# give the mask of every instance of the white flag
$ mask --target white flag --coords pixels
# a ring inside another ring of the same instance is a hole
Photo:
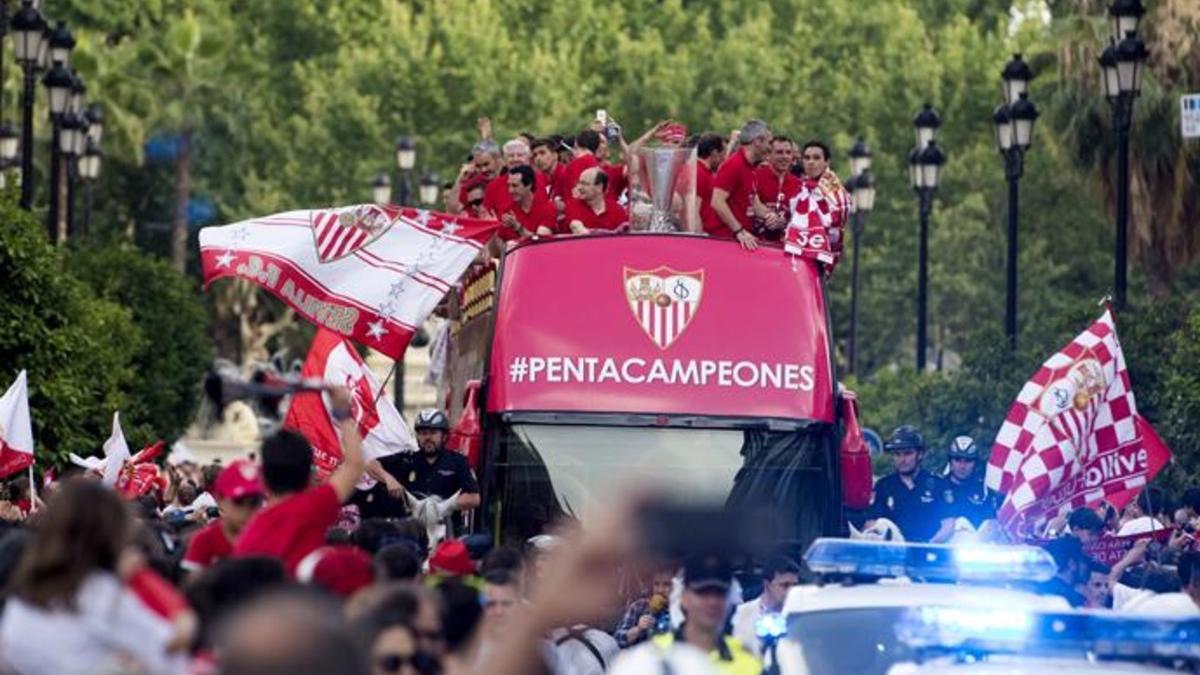
[[[130,460],[131,454],[119,422],[119,412],[114,412],[112,427],[112,432],[109,439],[104,443],[103,448],[105,456],[102,479],[102,483],[110,487],[115,487],[121,471],[126,461]]]
[[[34,462],[34,442],[28,402],[27,381],[26,371],[22,370],[13,383],[0,400],[0,477],[8,476],[32,466]]]
[[[204,284],[225,277],[244,278],[264,287],[311,322],[395,358],[401,358],[413,334],[454,285],[498,228],[498,223],[412,209],[366,204],[329,209],[292,211],[218,227],[203,228],[199,234]]]

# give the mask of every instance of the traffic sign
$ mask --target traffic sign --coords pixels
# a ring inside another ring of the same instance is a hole
[[[1181,129],[1182,137],[1186,139],[1193,138],[1200,138],[1200,94],[1189,94],[1181,96]]]

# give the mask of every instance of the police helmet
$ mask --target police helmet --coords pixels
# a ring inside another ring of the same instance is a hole
[[[978,447],[972,438],[968,436],[956,436],[950,444],[948,451],[948,457],[952,459],[957,459],[978,460]]]
[[[925,442],[921,434],[912,425],[904,425],[895,429],[884,445],[885,450],[889,452],[895,452],[905,450],[912,450],[923,451],[927,448]]]
[[[418,412],[413,427],[414,431],[427,430],[437,430],[445,432],[449,430],[449,425],[447,417],[441,410],[433,408],[427,408]]]

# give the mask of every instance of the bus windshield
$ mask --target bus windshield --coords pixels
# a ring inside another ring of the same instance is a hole
[[[827,434],[816,430],[776,431],[650,427],[512,424],[503,427],[493,469],[497,471],[502,538],[511,542],[541,533],[547,525],[561,518],[580,518],[632,487],[640,487],[677,501],[711,504],[738,503],[740,496],[763,493],[762,484],[785,485],[795,507],[813,499],[807,510],[817,519],[827,510],[815,505],[829,496]],[[815,520],[808,526],[818,532],[823,525]]]

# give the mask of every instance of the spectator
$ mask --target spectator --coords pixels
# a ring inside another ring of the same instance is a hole
[[[409,544],[402,543],[396,543],[384,547],[375,554],[374,562],[375,578],[382,582],[419,582],[422,575],[422,560]]]
[[[710,235],[735,239],[747,250],[755,250],[758,240],[752,233],[752,217],[755,194],[755,178],[754,169],[767,155],[772,134],[767,124],[759,120],[750,120],[737,136],[742,148],[729,156],[721,166],[714,179],[711,205],[721,225]]]
[[[234,611],[259,596],[279,589],[288,582],[287,574],[279,560],[263,557],[247,557],[222,560],[199,572],[188,581],[186,593],[189,603],[196,611],[199,621],[199,631],[195,645],[198,652],[203,654],[211,650],[214,629]]]
[[[126,582],[139,573],[145,563],[130,548],[132,528],[125,506],[113,491],[96,481],[75,479],[62,486],[48,504],[14,574],[0,626],[0,651],[9,665],[24,675],[94,672],[116,667],[118,662],[131,661],[144,670],[155,673],[181,673],[185,671],[182,651],[191,639],[191,631],[158,616],[127,588]]]
[[[235,613],[218,632],[219,672],[223,675],[255,675],[293,673],[308,673],[316,675],[365,675],[369,672],[365,656],[341,616],[340,608],[330,600],[314,593],[297,590],[279,591],[257,599]]]
[[[1059,595],[1068,601],[1072,607],[1082,607],[1087,600],[1075,588],[1087,583],[1090,577],[1091,569],[1090,559],[1084,554],[1080,540],[1071,534],[1048,541],[1044,547],[1054,560],[1057,568],[1057,575],[1050,580],[1041,584],[1040,592],[1049,595]]]
[[[232,555],[235,541],[245,526],[262,505],[264,491],[258,466],[249,460],[237,459],[222,470],[213,482],[212,489],[218,498],[217,506],[221,517],[211,522],[191,538],[181,563],[182,567],[189,572],[196,572]]]
[[[1084,598],[1084,607],[1095,609],[1112,608],[1112,594],[1110,578],[1111,570],[1108,566],[1093,560],[1089,560],[1089,573],[1088,580],[1077,589]]]
[[[794,145],[788,137],[777,135],[771,139],[770,150],[766,160],[755,169],[754,178],[755,185],[756,215],[754,219],[754,234],[763,240],[778,241],[782,240],[784,230],[790,219],[790,204],[801,188],[800,180],[789,171],[792,162]]]
[[[1122,611],[1128,613],[1175,617],[1191,617],[1200,616],[1200,553],[1186,552],[1181,555],[1176,568],[1178,585],[1168,590],[1162,587],[1162,582],[1155,583],[1151,581],[1155,575],[1149,575],[1144,586],[1159,586],[1151,593],[1138,593],[1121,607]]]
[[[503,227],[498,231],[499,240],[506,241],[524,240],[539,236],[551,235],[556,227],[557,213],[554,206],[545,195],[545,191],[536,185],[534,170],[530,166],[520,165],[510,168],[504,177],[511,198],[498,212]]]
[[[558,674],[563,675],[603,675],[618,655],[620,648],[613,636],[603,631],[585,624],[576,624],[571,626],[553,629],[549,634],[549,640],[553,650]]]
[[[436,574],[446,577],[470,577],[476,573],[475,563],[471,560],[467,546],[460,540],[452,539],[441,541],[429,559],[429,570],[431,574]]]
[[[669,632],[670,626],[669,600],[675,571],[674,567],[664,567],[654,572],[651,582],[650,596],[636,599],[628,605],[616,630],[615,635],[618,645],[623,648],[631,647],[659,634]]]
[[[215,484],[222,470],[222,466],[218,464],[209,464],[200,469],[201,482],[199,484],[201,492],[192,503],[193,510],[206,511],[211,508],[218,508],[217,498],[214,494]]]
[[[476,659],[476,653],[480,639],[478,628],[484,611],[480,594],[476,589],[454,580],[449,580],[439,585],[436,589],[440,610],[440,627],[443,649],[441,653],[442,672],[446,675],[456,675],[467,672]]]
[[[1091,507],[1081,507],[1074,510],[1068,518],[1068,524],[1071,533],[1079,539],[1082,544],[1089,544],[1096,541],[1104,534],[1104,522]]]
[[[361,647],[369,656],[373,675],[432,675],[438,671],[438,664],[434,657],[419,650],[413,624],[420,602],[415,589],[400,587],[392,587],[379,597],[374,599],[355,623],[354,627]]]
[[[761,672],[762,664],[737,638],[723,635],[733,577],[732,569],[727,561],[718,556],[706,555],[693,558],[685,564],[684,571],[682,605],[685,618],[683,624],[673,632],[653,638],[652,643],[634,649],[631,655],[646,649],[669,650],[677,643],[690,645],[709,655],[717,669],[730,675],[749,675]]]
[[[1185,519],[1190,520],[1200,518],[1200,487],[1189,487],[1184,492],[1181,499],[1181,508],[1185,510]]]
[[[1118,536],[1129,536],[1146,533],[1167,528],[1170,524],[1171,506],[1163,490],[1156,487],[1146,487],[1139,493],[1137,498],[1127,506],[1118,531]]]
[[[725,140],[715,133],[706,133],[700,136],[696,144],[697,153],[695,198],[697,205],[698,219],[704,231],[711,235],[718,235],[722,226],[720,221],[712,207],[712,196],[715,171],[725,159]]]
[[[344,545],[324,546],[313,551],[300,562],[295,571],[295,575],[298,581],[315,585],[343,599],[348,599],[359,591],[371,585],[374,580],[373,561],[367,553],[356,546]]]
[[[519,580],[524,577],[525,569],[525,562],[519,550],[510,546],[500,546],[488,552],[484,557],[479,567],[479,573],[485,577],[492,572],[499,571],[507,572],[513,575]]]
[[[783,555],[776,555],[769,559],[763,569],[763,590],[759,597],[739,605],[733,616],[733,635],[751,652],[757,656],[762,656],[761,644],[757,632],[758,623],[763,616],[781,613],[789,590],[799,583],[801,568],[796,562]]]
[[[594,230],[613,231],[625,226],[628,221],[627,213],[615,200],[605,195],[609,177],[598,167],[593,167],[584,171],[575,187],[576,199],[568,202],[564,219],[568,231],[574,234],[587,234]]]
[[[396,522],[385,518],[369,518],[361,521],[358,526],[350,535],[350,543],[369,555],[373,556],[385,546],[398,541],[400,535]]]
[[[325,531],[337,521],[342,503],[349,499],[364,470],[361,440],[350,409],[349,394],[343,389],[333,390],[333,417],[338,424],[342,441],[343,461],[325,484],[309,488],[312,472],[312,448],[304,437],[290,430],[281,430],[266,439],[262,445],[262,474],[268,496],[268,504],[251,519],[235,544],[234,556],[265,555],[282,559],[292,574],[302,559],[325,543]]]

